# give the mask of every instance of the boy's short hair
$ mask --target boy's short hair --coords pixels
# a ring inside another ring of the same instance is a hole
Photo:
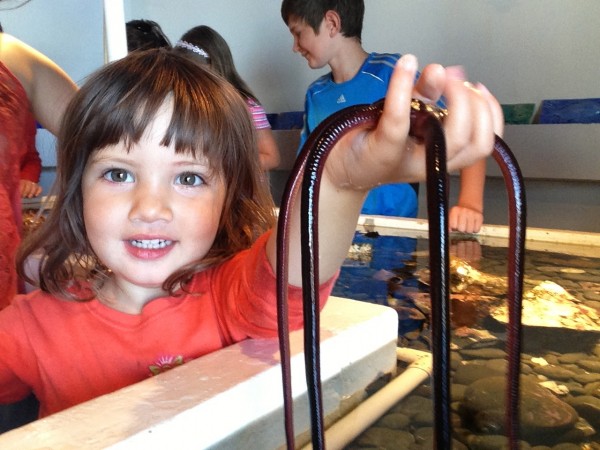
[[[317,33],[326,12],[330,10],[337,12],[341,20],[341,31],[343,36],[351,38],[355,37],[361,40],[362,26],[364,14],[364,0],[283,0],[281,7],[281,14],[285,23],[289,24],[290,18],[295,17],[304,21]]]

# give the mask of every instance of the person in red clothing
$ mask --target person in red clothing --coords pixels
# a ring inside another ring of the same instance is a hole
[[[36,147],[35,141],[36,129],[35,122],[33,122],[31,127],[30,136],[28,139],[28,143],[26,153],[22,156],[20,166],[20,177],[19,190],[22,198],[31,198],[39,196],[42,192],[42,187],[37,183],[39,182],[42,168],[42,162]]]
[[[15,37],[0,30],[0,309],[6,307],[17,293],[24,290],[23,283],[18,279],[15,260],[22,233],[21,198],[39,195],[41,189],[37,183],[41,169],[41,162],[35,146],[36,119],[52,133],[57,133],[64,109],[77,87],[64,71],[47,57]],[[36,404],[32,396],[19,403],[8,406],[0,406],[0,432],[20,424],[20,421],[35,417]]]
[[[21,148],[20,155],[20,171],[19,190],[21,198],[31,198],[42,194],[42,187],[38,184],[42,167],[42,163],[35,144],[36,128],[36,121],[31,114],[26,123],[22,125],[22,135],[18,144]],[[16,59],[19,63],[21,70],[16,70],[14,75],[25,88],[31,93],[32,87],[36,80],[35,75],[23,73],[23,68],[28,69],[28,61],[47,64],[54,64],[42,55],[32,52],[23,59],[20,41],[13,41],[12,36],[6,35],[8,37],[0,37],[4,42],[4,52],[9,65]],[[19,96],[18,90],[10,86],[11,82],[3,78],[1,90],[7,96],[5,89],[13,91],[11,95]],[[61,69],[56,68],[55,73],[49,75],[55,78],[55,82],[66,76]],[[4,121],[10,126],[14,126],[16,121],[10,117],[5,117]],[[8,101],[6,105],[5,110],[11,107],[12,101]],[[7,58],[5,54],[13,54],[13,58]],[[5,31],[0,23],[0,34]],[[1,69],[6,69],[10,72],[11,68],[6,66]],[[4,78],[7,74],[3,72],[0,76]],[[42,97],[46,94],[37,94],[38,97]],[[3,160],[8,160],[5,153]]]
[[[262,177],[252,122],[243,99],[224,79],[172,50],[164,48],[131,54],[100,69],[87,80],[68,107],[58,141],[57,191],[56,204],[41,229],[21,248],[18,271],[41,289],[19,297],[0,313],[0,403],[17,401],[33,391],[39,400],[41,417],[93,398],[116,390],[243,339],[276,336],[276,231],[272,200]],[[423,145],[408,137],[411,96],[435,99],[443,93],[449,101],[450,114],[446,123],[449,169],[457,169],[491,153],[494,130],[503,118],[498,102],[483,88],[476,89],[440,66],[427,67],[413,91],[417,61],[409,54],[399,60],[381,118],[376,129],[360,128],[346,134],[329,156],[321,182],[319,239],[320,243],[319,274],[321,298],[327,297],[352,240],[361,206],[368,189],[379,183],[423,179],[425,164]],[[297,330],[302,322],[300,219],[299,204],[291,212],[289,251],[290,327]],[[34,254],[41,260],[36,276],[26,273],[25,261]]]
[[[18,290],[19,284],[15,267],[15,254],[21,238],[21,196],[39,195],[37,184],[33,185],[21,181],[23,165],[26,160],[34,160],[34,168],[25,169],[28,179],[38,182],[41,166],[35,146],[36,120],[52,133],[57,134],[64,109],[77,88],[67,74],[51,60],[25,43],[9,34],[0,31],[0,309],[8,305]]]

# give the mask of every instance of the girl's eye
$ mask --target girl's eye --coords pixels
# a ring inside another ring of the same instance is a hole
[[[122,169],[110,169],[104,173],[103,177],[107,180],[113,182],[119,183],[126,182],[133,182],[133,175],[126,170]]]
[[[198,186],[203,184],[203,179],[199,175],[194,173],[187,172],[179,175],[176,180],[176,183],[185,186]]]

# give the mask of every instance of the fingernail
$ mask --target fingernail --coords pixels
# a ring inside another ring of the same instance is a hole
[[[476,86],[479,91],[486,94],[490,94],[490,92],[487,88],[486,86],[481,83],[478,82]]]
[[[457,80],[465,80],[466,78],[465,70],[464,70],[463,66],[450,66],[446,68],[446,73],[449,78]]]
[[[411,71],[416,71],[417,67],[417,60],[415,56],[411,54],[405,54],[399,59],[398,63],[404,70]]]

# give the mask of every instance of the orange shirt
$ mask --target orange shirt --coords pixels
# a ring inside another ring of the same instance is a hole
[[[265,254],[267,232],[252,247],[220,265],[197,274],[191,285],[192,294],[155,299],[146,305],[140,315],[132,315],[113,310],[95,299],[88,302],[65,301],[39,291],[17,297],[11,305],[0,313],[0,403],[10,403],[23,398],[33,390],[41,404],[40,413],[42,417],[142,380],[170,368],[247,338],[275,337],[277,328],[275,276]],[[295,329],[302,327],[302,289],[292,287],[289,292],[290,328]],[[335,281],[335,277],[320,287],[322,307]]]

